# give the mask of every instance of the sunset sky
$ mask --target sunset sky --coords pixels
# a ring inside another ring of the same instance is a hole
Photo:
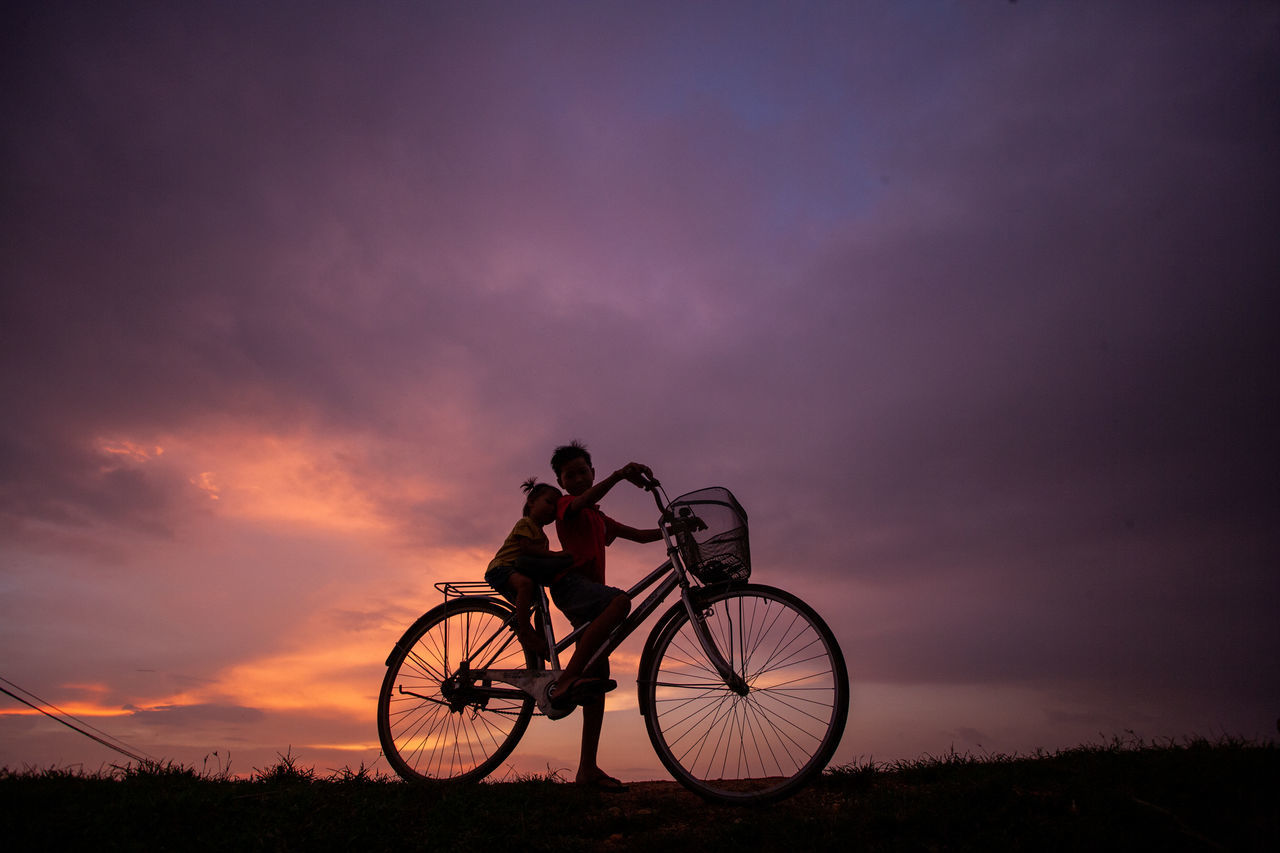
[[[153,757],[249,773],[287,750],[321,770],[364,764],[383,771],[373,716],[385,655],[404,628],[439,599],[435,581],[478,578],[521,510],[520,481],[550,475],[551,449],[576,437],[591,447],[600,476],[633,459],[649,464],[673,494],[715,484],[734,490],[750,515],[755,580],[799,592],[835,628],[854,684],[849,723],[835,761],[1060,748],[1114,737],[1274,736],[1280,709],[1280,431],[1276,291],[1280,276],[1280,7],[1276,2],[684,2],[72,3],[7,3],[0,22],[3,170],[0,255],[0,675]],[[123,757],[0,695],[0,766],[102,766]],[[600,764],[624,779],[665,779],[635,708],[634,671],[644,631],[617,652]],[[579,723],[536,719],[507,769],[542,772],[575,766]],[[610,552],[610,581],[626,587],[662,558],[660,546],[619,543]],[[634,527],[655,521],[648,495],[621,485],[603,508]]]

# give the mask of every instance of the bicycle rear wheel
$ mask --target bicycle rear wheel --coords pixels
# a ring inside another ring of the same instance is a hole
[[[486,776],[510,754],[527,728],[534,709],[533,698],[488,696],[474,690],[492,685],[469,676],[470,671],[488,669],[540,668],[541,662],[524,652],[511,626],[511,608],[490,599],[473,598],[450,601],[426,613],[403,636],[389,656],[377,708],[378,731],[384,754],[394,770],[407,781],[435,780],[476,781]]]
[[[641,675],[639,700],[651,741],[662,762],[678,781],[704,798],[725,803],[758,803],[787,797],[823,770],[838,745],[848,715],[849,685],[843,657],[832,632],[812,608],[790,593],[762,585],[740,585],[704,595],[698,602],[707,631],[726,661],[747,685],[743,693],[728,687],[709,661],[683,608],[676,610],[660,632]]]

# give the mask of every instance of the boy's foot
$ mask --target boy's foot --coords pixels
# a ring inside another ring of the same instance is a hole
[[[552,708],[559,710],[570,709],[575,706],[591,701],[616,688],[618,684],[614,680],[579,676],[562,685],[558,682],[550,687],[550,703]]]
[[[602,792],[613,793],[620,793],[628,791],[629,787],[616,778],[608,775],[602,771],[585,776],[581,776],[575,780],[576,784],[585,787],[589,787]]]

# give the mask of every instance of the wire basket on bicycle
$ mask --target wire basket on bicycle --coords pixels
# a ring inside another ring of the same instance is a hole
[[[746,512],[727,489],[714,487],[688,493],[672,500],[668,508],[668,523],[672,528],[681,557],[687,569],[702,583],[707,585],[744,581],[750,577],[749,539]]]

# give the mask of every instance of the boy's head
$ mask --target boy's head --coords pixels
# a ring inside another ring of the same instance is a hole
[[[571,495],[576,497],[589,489],[593,484],[595,474],[590,455],[585,446],[576,440],[567,445],[556,448],[551,459],[551,466],[561,487]]]

